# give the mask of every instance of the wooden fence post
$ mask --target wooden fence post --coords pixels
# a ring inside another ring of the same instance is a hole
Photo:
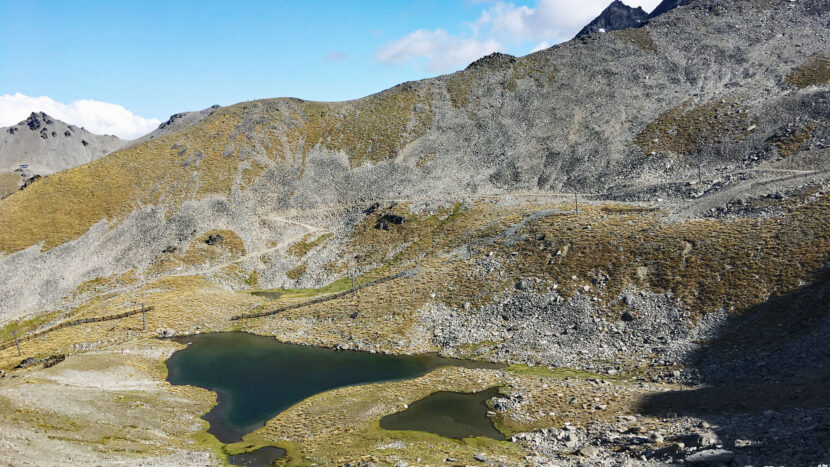
[[[472,260],[472,253],[470,241],[470,236],[468,233],[467,238],[467,247],[468,259]]]
[[[144,303],[142,303],[141,307],[142,319],[143,327],[143,331],[146,331],[146,312]]]
[[[19,357],[21,356],[21,352],[19,343],[17,335],[17,330],[14,330],[12,331],[15,343],[17,348],[18,356]]]
[[[577,193],[574,193],[575,205],[576,214],[579,214],[578,201],[578,197]]]

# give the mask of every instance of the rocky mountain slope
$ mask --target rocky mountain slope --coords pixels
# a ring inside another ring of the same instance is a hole
[[[507,465],[576,461],[673,463],[711,454],[717,444],[733,457],[774,464],[826,462],[828,401],[820,390],[829,380],[830,358],[817,343],[830,338],[830,314],[824,297],[830,256],[830,148],[830,14],[823,0],[696,0],[651,19],[643,27],[587,36],[520,58],[495,53],[452,75],[403,84],[366,98],[334,104],[275,98],[210,109],[188,123],[80,167],[56,173],[0,201],[0,324],[25,333],[62,320],[107,315],[148,303],[156,307],[148,328],[169,333],[244,330],[299,343],[386,352],[438,352],[532,367],[478,375],[479,381],[501,381],[507,388],[494,417],[514,442],[491,448]],[[440,440],[399,440],[404,448],[383,454],[354,436],[376,436],[370,417],[341,432],[321,430],[294,454],[306,462],[358,461],[368,448],[391,464],[425,454],[453,456],[425,445]],[[89,349],[129,348],[145,336],[132,323],[116,323],[62,331],[26,345],[32,357],[77,351],[81,363]],[[381,285],[263,318],[230,320],[349,289],[351,275],[361,283],[395,275]],[[287,427],[314,424],[297,409],[279,418]],[[12,348],[0,352],[0,368],[11,370],[20,360]],[[279,443],[284,433],[271,424],[256,435]],[[538,365],[575,368],[575,380]],[[387,403],[360,413],[381,415],[395,409]],[[464,376],[448,370],[441,391]],[[756,395],[752,408],[739,404],[747,391]],[[801,399],[787,399],[787,388],[798,389]],[[440,384],[427,377],[417,391]],[[101,437],[95,430],[85,430],[83,439]],[[711,407],[694,405],[698,393]],[[20,419],[21,430],[38,420]],[[722,391],[705,393],[703,383]]]
[[[641,7],[634,8],[630,7],[619,0],[615,0],[596,18],[583,28],[575,37],[578,38],[585,35],[618,30],[641,26],[649,17],[649,14],[644,11]]]

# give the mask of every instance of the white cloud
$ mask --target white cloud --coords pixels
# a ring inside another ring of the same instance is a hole
[[[470,30],[467,34],[451,34],[444,30],[418,30],[380,47],[376,53],[375,60],[387,65],[398,65],[415,60],[423,60],[428,72],[444,72],[462,67],[479,58],[494,51],[505,51],[510,46],[530,41],[539,43],[535,51],[569,39],[610,4],[610,0],[539,0],[534,7],[499,1],[484,9],[476,21],[465,26]],[[648,12],[659,4],[660,0],[625,1],[632,7],[641,6]]]
[[[439,29],[434,31],[418,30],[411,33],[398,40],[383,45],[376,53],[376,59],[383,64],[392,65],[402,64],[417,59],[425,59],[425,68],[429,71],[435,73],[446,71],[461,64],[465,65],[485,55],[504,49],[500,43],[492,39],[480,41],[474,38],[465,38],[453,35],[443,30]]]
[[[134,114],[120,105],[91,100],[80,100],[65,104],[54,100],[46,96],[32,97],[17,93],[0,95],[0,126],[9,126],[14,125],[27,118],[31,112],[43,112],[59,120],[84,128],[94,134],[112,134],[124,139],[134,139],[148,133],[157,127],[162,121],[154,118],[145,118]]]

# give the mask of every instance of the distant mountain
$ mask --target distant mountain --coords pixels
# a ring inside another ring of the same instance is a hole
[[[0,128],[0,173],[18,170],[23,173],[45,175],[75,167],[97,159],[125,146],[126,141],[110,135],[95,135],[85,130],[58,120],[42,112],[37,113],[33,112],[27,119],[13,126]]]
[[[634,8],[628,6],[619,0],[614,0],[601,14],[582,29],[575,37],[579,37],[600,32],[605,32],[641,26],[649,17],[649,14],[640,7]],[[667,1],[662,3],[668,3]]]

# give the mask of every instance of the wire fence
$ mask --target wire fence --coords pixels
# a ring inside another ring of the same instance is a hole
[[[117,314],[66,321],[36,332],[27,334],[14,340],[0,344],[0,351],[4,350],[13,346],[23,343],[31,341],[31,340],[61,329],[88,323],[93,323],[120,319],[138,314],[144,312],[148,312],[153,310],[152,306]]]

